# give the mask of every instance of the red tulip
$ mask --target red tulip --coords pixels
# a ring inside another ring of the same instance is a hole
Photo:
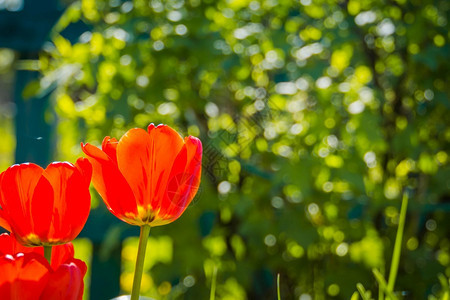
[[[93,170],[93,185],[99,193],[110,211],[118,218],[132,225],[140,225],[160,226],[176,220],[184,211],[194,197],[199,187],[201,171],[202,144],[199,139],[191,136],[182,139],[179,134],[167,125],[160,125],[156,126],[149,124],[147,131],[137,128],[131,129],[118,141],[114,138],[106,137],[103,141],[101,150],[89,144],[82,145],[82,149],[91,163]]]
[[[81,300],[84,288],[83,279],[87,270],[86,264],[82,261],[74,258],[73,244],[69,243],[53,247],[53,252],[51,266],[43,256],[43,247],[24,247],[15,240],[14,237],[4,233],[0,237],[0,291],[1,299],[10,300],[19,300],[24,299],[31,300],[35,299],[46,300],[58,300],[62,299]]]
[[[52,299],[56,300],[60,299],[71,300],[81,300],[83,295],[84,287],[83,279],[87,271],[87,266],[83,261],[74,258],[74,251],[72,243],[67,243],[67,244],[55,246],[53,249],[51,263],[52,272],[50,272],[50,276],[40,299]]]
[[[5,233],[0,234],[0,255],[16,255],[20,253],[35,253],[41,256],[44,256],[44,251],[43,247],[28,247],[24,246],[17,241],[12,235]],[[59,245],[52,247],[51,267],[55,270],[62,264],[66,261],[72,259],[74,256],[74,251],[73,244],[69,242],[65,244]]]
[[[39,299],[44,289],[50,275],[48,263],[43,256],[41,256],[35,253],[20,253],[16,255],[6,255],[0,256],[0,294],[4,300]]]
[[[30,163],[21,164],[12,166],[0,174],[0,225],[14,234],[18,241],[25,246],[48,246],[62,244],[73,240],[81,231],[87,219],[90,209],[90,199],[89,186],[92,170],[88,161],[83,158],[79,158],[75,165],[67,162],[58,162],[52,163],[44,170],[40,166]]]

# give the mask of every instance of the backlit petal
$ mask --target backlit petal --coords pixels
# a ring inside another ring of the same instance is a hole
[[[1,227],[10,232],[11,230],[8,219],[8,215],[1,209],[1,207],[4,207],[3,201],[4,197],[2,192],[1,185],[2,179],[5,172],[1,172],[3,173],[0,173],[0,228]]]
[[[0,256],[0,269],[2,270],[0,273],[0,291],[1,299],[18,300],[27,299],[34,300],[38,300],[48,281],[50,270],[45,258],[35,253],[28,253],[26,254],[19,254],[15,256],[10,255]]]
[[[18,242],[15,238],[13,234],[10,234],[4,233],[0,235],[0,255],[6,255],[8,254],[13,256],[19,253],[29,253],[33,252],[42,255],[44,255],[43,247],[28,247],[24,246]]]
[[[49,240],[59,240],[66,242],[74,239],[82,229],[87,219],[90,209],[90,193],[84,177],[73,164],[65,162],[56,162],[49,165],[44,172],[44,176],[48,179],[52,186],[54,191],[54,204],[52,225],[52,229],[49,234]]]
[[[192,200],[197,192],[199,186],[201,173],[202,146],[200,140],[194,137],[187,137],[185,145],[176,158],[172,168],[166,190],[166,197],[163,203],[159,204],[160,209],[158,216],[160,219],[173,221],[181,215]],[[152,226],[157,226],[161,224],[155,222]]]
[[[98,148],[90,144],[86,144],[81,146],[82,148],[92,166],[93,171],[92,182],[96,190],[101,196],[108,208],[115,216],[124,221],[129,222],[130,220],[125,216],[137,215],[137,208],[135,199],[132,190],[122,174],[120,172],[116,165],[108,156],[108,155]]]
[[[42,220],[48,220],[49,210],[51,213],[53,199],[48,197],[49,191],[49,184],[45,180],[41,180],[43,171],[41,167],[31,163],[14,165],[7,169],[4,174],[1,182],[2,196],[4,202],[2,206],[3,215],[8,215],[8,221],[10,226],[17,238],[24,238],[33,232],[34,224]],[[35,191],[39,184],[39,192],[47,196],[45,197],[34,197]],[[34,213],[43,214],[36,217]],[[33,202],[34,198],[37,202],[35,205]]]
[[[27,245],[32,246],[41,245],[43,241],[47,242],[52,231],[51,224],[52,223],[55,201],[55,196],[53,188],[47,178],[42,175],[37,183],[31,202],[31,218],[29,222],[33,224],[31,236],[26,237],[27,239]],[[16,238],[21,239],[24,238],[16,234]]]
[[[117,139],[115,138],[111,138],[108,136],[107,136],[103,139],[102,146],[102,151],[105,152],[114,163],[117,164],[117,156],[116,151],[118,143]]]
[[[163,125],[156,127],[150,125],[147,133],[145,130],[136,128],[128,131],[120,140],[117,149],[118,164],[119,168],[131,187],[139,204],[147,210],[151,203],[163,195],[163,191],[162,187],[166,185],[171,167],[176,156],[183,145],[183,141],[179,134],[170,127]]]
[[[10,232],[11,232],[11,228],[9,224],[8,217],[3,211],[4,210],[0,209],[0,227],[1,227]]]
[[[91,181],[92,175],[92,166],[89,161],[89,160],[83,157],[80,158],[76,160],[75,166],[83,177],[84,177],[87,187],[89,187]]]
[[[65,244],[54,246],[52,248],[51,266],[53,270],[57,270],[60,266],[69,260],[73,259],[74,257],[74,249],[73,244],[69,242]]]
[[[51,273],[48,283],[42,294],[41,299],[56,300],[62,299],[69,300],[81,300],[83,295],[84,285],[83,280],[87,269],[85,264],[79,260],[73,259],[59,266],[59,267],[56,271]]]

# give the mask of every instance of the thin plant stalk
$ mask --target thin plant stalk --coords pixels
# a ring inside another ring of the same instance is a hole
[[[210,294],[210,300],[215,300],[216,287],[217,277],[217,266],[214,266],[212,277],[212,280]]]
[[[378,300],[382,300],[386,299],[384,297],[384,288],[380,285],[379,284],[379,289]],[[384,278],[385,270],[385,266],[384,263],[381,267],[380,273],[381,272],[383,274],[383,278]]]
[[[408,203],[408,197],[406,191],[403,195],[400,214],[399,219],[399,223],[396,236],[390,270],[388,284],[387,288],[388,292],[393,292],[397,275],[400,258],[402,242],[405,224],[406,215]]]
[[[50,265],[51,263],[52,247],[53,246],[43,246],[44,250],[44,256],[49,263]]]
[[[278,273],[277,276],[277,299],[280,300],[281,300],[280,284],[280,273]]]
[[[143,225],[140,229],[140,235],[139,242],[138,251],[135,270],[131,295],[131,300],[138,300],[140,295],[140,290],[142,277],[143,273],[145,256],[147,243],[151,227],[148,225]]]

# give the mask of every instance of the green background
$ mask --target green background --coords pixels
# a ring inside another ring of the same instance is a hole
[[[183,135],[197,135],[203,142],[203,174],[200,192],[180,219],[168,225],[151,229],[142,293],[160,299],[208,299],[215,271],[217,270],[216,299],[276,299],[276,278],[279,273],[282,299],[350,299],[359,281],[376,296],[378,287],[371,270],[376,268],[388,274],[403,192],[407,187],[410,197],[396,290],[403,299],[435,299],[445,290],[439,282],[438,273],[450,278],[450,251],[449,86],[449,64],[448,1],[352,1],[271,0],[257,1],[173,1],[102,1],[84,0],[71,3],[50,34],[51,42],[45,43],[37,61],[24,61],[18,53],[7,49],[0,50],[0,82],[3,86],[0,119],[0,165],[2,171],[15,161],[15,109],[9,92],[17,69],[38,69],[42,77],[25,88],[23,97],[49,97],[44,113],[37,116],[51,131],[47,138],[50,160],[74,161],[81,155],[80,141],[99,146],[104,136],[120,137],[130,128],[162,123],[170,125]],[[98,261],[105,263],[120,254],[122,259],[115,266],[122,293],[130,292],[137,241],[137,232],[103,214],[104,204],[93,189],[93,210],[82,239],[75,241],[79,255],[89,260],[93,249],[98,252]],[[78,38],[69,37],[65,32],[79,20],[86,24]],[[89,289],[109,290],[107,281]]]

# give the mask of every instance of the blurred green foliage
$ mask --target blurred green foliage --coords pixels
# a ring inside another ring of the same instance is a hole
[[[12,86],[13,76],[12,70],[12,65],[15,59],[15,53],[8,49],[0,49],[0,136],[2,136],[3,140],[0,144],[0,170],[4,170],[10,166],[14,161],[14,153],[15,145],[13,125],[13,114],[11,88],[7,88]]]
[[[217,271],[217,299],[275,299],[277,290],[276,275],[281,274],[281,294],[284,299],[350,299],[359,281],[376,296],[377,286],[371,270],[377,268],[388,273],[398,219],[402,191],[407,187],[412,189],[396,288],[407,299],[430,299],[444,293],[437,276],[450,277],[450,173],[448,151],[450,139],[449,116],[449,64],[448,1],[413,0],[355,1],[228,0],[108,1],[83,0],[73,2],[56,26],[40,60],[43,76],[40,85],[41,92],[54,89],[58,126],[57,158],[72,161],[81,154],[79,142],[88,142],[99,145],[105,135],[119,137],[131,127],[146,127],[150,122],[169,124],[182,133],[199,136],[204,144],[203,179],[200,193],[181,219],[172,224],[152,230],[144,286],[146,294],[161,299],[207,299],[215,267]],[[121,281],[124,292],[129,292],[131,275],[134,240],[127,240],[122,253],[124,265]],[[69,24],[80,19],[91,28],[82,34],[76,43],[71,43],[60,34]]]

